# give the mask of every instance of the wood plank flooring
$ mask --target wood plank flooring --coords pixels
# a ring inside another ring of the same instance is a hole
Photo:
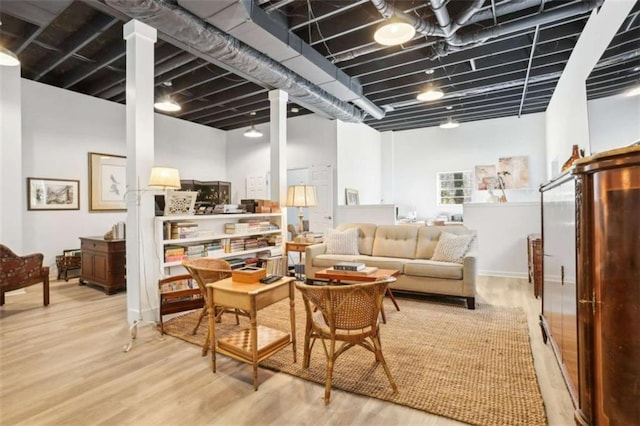
[[[0,308],[0,425],[199,425],[218,424],[225,425],[342,424],[427,425],[440,426],[461,424],[454,421],[390,403],[333,390],[330,406],[324,407],[322,386],[267,370],[259,369],[259,391],[253,392],[251,367],[222,356],[218,356],[218,373],[211,373],[209,357],[200,357],[200,348],[158,333],[151,325],[140,328],[132,350],[125,354],[122,347],[130,340],[126,320],[126,297],[124,293],[108,296],[94,288],[78,285],[76,279],[68,281],[52,281],[51,305],[43,308],[41,285],[32,286],[22,293],[7,295],[5,305]],[[523,307],[528,314],[534,361],[550,425],[573,425],[573,406],[550,347],[543,344],[538,323],[540,300],[533,297],[532,285],[523,279],[479,277],[477,302],[498,305]],[[301,342],[298,349],[301,358]]]

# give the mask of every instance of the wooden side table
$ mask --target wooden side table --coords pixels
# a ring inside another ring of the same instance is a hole
[[[231,277],[207,284],[209,324],[209,338],[212,361],[212,371],[216,373],[216,352],[253,365],[253,374],[254,390],[258,390],[258,377],[257,373],[258,363],[282,349],[291,343],[293,350],[293,362],[296,363],[296,349],[294,299],[295,286],[293,277],[284,277],[271,284],[234,282]],[[241,309],[249,312],[250,328],[239,331],[216,341],[215,306]],[[290,333],[261,326],[257,324],[257,311],[288,297],[290,301],[290,314],[291,328]]]
[[[288,252],[299,252],[299,263],[302,264],[302,256],[308,246],[312,245],[314,243],[287,241],[285,244],[285,257],[287,260],[287,266],[286,270],[288,271]],[[301,277],[297,277],[300,279]]]
[[[533,282],[534,291],[534,295],[536,298],[541,294],[542,280],[542,240],[540,234],[529,234],[527,238],[528,268],[529,283]]]

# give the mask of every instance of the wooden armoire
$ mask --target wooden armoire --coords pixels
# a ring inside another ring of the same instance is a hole
[[[575,421],[581,425],[640,425],[640,145],[605,152],[577,161],[572,168],[556,179],[541,187],[542,213],[543,277],[541,326],[545,342],[550,341],[576,408]]]

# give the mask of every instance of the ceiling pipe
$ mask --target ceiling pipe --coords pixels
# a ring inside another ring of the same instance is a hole
[[[415,28],[417,33],[428,36],[444,36],[442,29],[431,23],[425,21],[413,15],[407,14],[395,8],[387,3],[386,0],[371,0],[371,2],[378,10],[382,16],[388,19],[394,15],[406,21]]]
[[[527,91],[529,78],[533,60],[535,50],[537,43],[539,32],[539,26],[536,25],[529,59],[524,84],[523,91],[520,103],[518,114],[518,118],[520,118],[522,113],[523,106]]]
[[[288,93],[291,98],[313,110],[318,110],[329,116],[348,122],[361,123],[365,115],[354,106],[335,97],[274,60],[229,35],[206,23],[199,18],[176,5],[169,0],[101,0],[109,6],[132,18],[137,19],[153,27],[200,57],[213,62],[225,68],[265,87],[282,89]],[[385,112],[370,102],[379,112],[378,117],[383,117]]]

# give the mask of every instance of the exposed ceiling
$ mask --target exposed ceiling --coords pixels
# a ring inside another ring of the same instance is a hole
[[[400,130],[436,126],[449,117],[465,122],[544,111],[588,17],[598,2],[580,1],[500,0],[430,0],[333,0],[321,1],[299,0],[74,0],[1,0],[0,5],[0,45],[14,51],[20,59],[24,78],[117,102],[125,102],[125,46],[121,26],[134,16],[159,30],[155,51],[155,83],[157,95],[169,95],[182,105],[182,110],[169,115],[224,130],[233,129],[269,121],[268,91],[279,87],[290,93],[289,117],[314,112],[352,122],[362,121],[379,131]],[[589,99],[619,94],[640,81],[640,2],[636,4],[586,83]],[[413,39],[400,46],[384,47],[372,41],[376,27],[393,13],[409,18],[419,30]],[[438,85],[446,95],[437,101],[419,102],[415,96],[429,84]]]

